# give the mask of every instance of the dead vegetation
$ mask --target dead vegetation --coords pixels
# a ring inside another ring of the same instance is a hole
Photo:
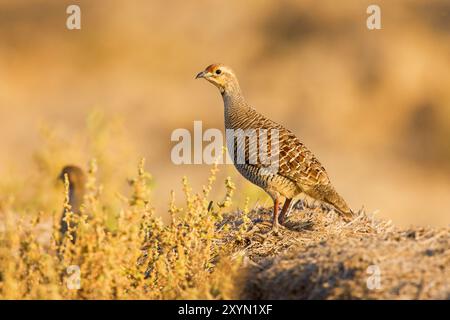
[[[245,284],[241,297],[247,299],[450,299],[450,230],[446,228],[437,229],[421,227],[402,229],[396,228],[386,221],[379,220],[362,212],[350,223],[346,223],[339,218],[334,211],[322,206],[313,207],[303,201],[292,214],[280,236],[261,237],[261,232],[269,231],[270,212],[264,209],[253,210],[249,215],[252,221],[249,234],[240,244],[240,254],[248,258]],[[260,224],[261,216],[267,221]]]

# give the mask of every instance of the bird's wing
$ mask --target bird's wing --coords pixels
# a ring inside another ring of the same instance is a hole
[[[274,146],[279,146],[274,150],[276,155],[278,155],[278,174],[293,181],[300,186],[304,185],[310,187],[331,184],[328,175],[325,169],[309,149],[291,132],[279,124],[259,114],[251,126],[258,129],[264,129],[269,131],[269,138],[267,142],[268,150],[272,151],[273,147],[270,141],[271,135],[270,130],[275,129],[278,133],[278,143]],[[258,162],[257,167],[265,166]]]
[[[325,169],[308,148],[302,143],[299,140],[294,134],[285,129],[285,131],[280,135],[279,158],[279,174],[288,178],[296,182],[297,184],[310,186],[327,185],[331,182]]]

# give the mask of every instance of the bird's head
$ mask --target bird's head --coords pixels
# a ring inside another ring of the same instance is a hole
[[[66,165],[62,170],[58,178],[59,179],[64,182],[66,174],[68,177],[69,182],[69,186],[72,188],[80,187],[84,187],[85,181],[85,175],[82,169],[76,166],[72,165]]]
[[[239,86],[237,78],[234,73],[232,69],[222,64],[211,64],[203,71],[197,74],[196,79],[203,78],[213,84],[219,89],[221,93],[239,90]]]

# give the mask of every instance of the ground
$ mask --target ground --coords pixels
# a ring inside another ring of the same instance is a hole
[[[323,206],[310,206],[304,203],[294,210],[279,235],[260,236],[270,229],[270,210],[262,209],[252,211],[249,216],[252,221],[248,235],[243,239],[239,253],[245,257],[247,269],[241,298],[248,299],[450,299],[450,269],[450,229],[421,227],[400,229],[385,221],[377,219],[363,212],[359,213],[352,222],[346,223],[332,210]],[[265,221],[261,222],[261,216]]]

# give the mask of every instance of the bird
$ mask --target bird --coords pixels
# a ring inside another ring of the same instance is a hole
[[[71,208],[70,211],[74,214],[79,216],[82,204],[83,204],[85,192],[86,177],[83,171],[80,167],[73,165],[65,165],[61,171],[58,177],[58,179],[64,182],[66,175],[69,183],[68,198],[69,204]],[[69,229],[66,219],[68,213],[68,209],[64,209],[62,215],[60,222],[60,229],[61,239],[64,239],[65,234]],[[76,227],[76,223],[72,220],[70,223],[70,229],[74,229]],[[76,232],[71,233],[73,243],[76,239]]]
[[[204,79],[218,88],[223,99],[227,149],[238,172],[245,178],[265,191],[274,201],[272,227],[271,231],[278,233],[279,226],[283,224],[290,210],[292,201],[297,199],[303,194],[332,206],[347,222],[352,218],[353,212],[343,198],[334,188],[325,169],[313,153],[289,130],[261,114],[248,104],[242,93],[237,77],[231,68],[223,64],[211,64],[196,75],[195,79]],[[260,154],[263,147],[270,155],[271,159],[277,159],[275,169],[266,161],[259,160],[256,153]],[[252,132],[256,135],[256,139],[240,134],[229,135],[228,132],[236,132],[240,130],[246,132]],[[263,140],[261,134],[276,138],[274,143],[269,143],[269,139]],[[285,199],[283,206],[280,213],[279,207],[283,198]]]

